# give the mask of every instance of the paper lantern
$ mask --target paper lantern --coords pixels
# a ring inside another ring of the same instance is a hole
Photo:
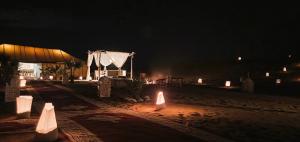
[[[24,76],[20,76],[19,78],[20,80],[24,79]]]
[[[242,57],[238,57],[238,60],[241,61],[242,59]]]
[[[26,85],[26,81],[27,80],[23,79],[21,80],[20,81],[20,87],[25,87]]]
[[[287,68],[285,67],[283,67],[283,71],[286,72],[287,70]]]
[[[225,84],[226,87],[230,87],[231,85],[231,81],[226,81]]]
[[[49,79],[52,80],[53,80],[53,76],[49,76]]]
[[[16,105],[17,117],[20,118],[29,118],[30,116],[31,109],[33,97],[31,96],[20,96],[16,98]]]
[[[198,84],[202,84],[203,82],[203,81],[200,77],[198,80]]]
[[[45,103],[45,105],[42,111],[42,113],[39,119],[36,129],[36,140],[39,141],[53,141],[57,140],[58,136],[57,125],[55,113],[54,108],[55,107],[51,104],[53,103]]]
[[[79,80],[82,80],[84,78],[81,76],[80,75]]]
[[[269,77],[270,76],[269,72],[266,72],[266,77]]]
[[[166,107],[165,102],[164,96],[162,91],[158,92],[156,104],[156,108],[157,110],[162,109]]]
[[[276,79],[276,84],[280,84],[281,83],[281,79]]]

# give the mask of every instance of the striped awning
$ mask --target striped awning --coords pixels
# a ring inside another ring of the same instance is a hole
[[[33,47],[29,46],[25,46],[9,44],[0,44],[0,55],[6,55],[12,59],[20,62],[35,63],[57,63],[69,61],[74,60],[78,61],[80,60],[63,51],[59,49],[52,49]]]

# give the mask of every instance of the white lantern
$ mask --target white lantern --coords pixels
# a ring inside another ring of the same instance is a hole
[[[92,77],[90,76],[89,75],[88,80],[92,80]]]
[[[26,81],[27,80],[23,79],[21,80],[20,81],[20,87],[25,87],[26,85]]]
[[[225,83],[225,87],[230,87],[231,85],[231,81],[226,81]]]
[[[202,84],[203,82],[203,81],[200,77],[198,80],[198,84]]]
[[[157,110],[162,109],[166,107],[165,102],[164,95],[163,97],[163,92],[161,91],[159,92],[158,92],[156,104],[156,108]]]
[[[36,129],[36,140],[39,141],[55,141],[58,137],[57,125],[55,113],[54,108],[55,107],[51,104],[53,103],[45,103],[45,105],[42,111],[42,113],[39,119]]]
[[[287,68],[285,67],[283,67],[283,71],[286,72],[287,70]]]
[[[43,80],[43,77],[41,75],[40,80]]]
[[[289,53],[288,58],[291,58],[293,56],[290,54]]]
[[[238,60],[241,61],[242,59],[242,57],[238,57]]]
[[[276,79],[276,84],[280,84],[281,83],[281,79]]]
[[[20,96],[16,98],[16,104],[17,110],[16,108],[18,118],[29,118],[30,116],[31,109],[33,97],[31,96]]]
[[[79,80],[82,80],[84,78],[81,76],[80,75]]]
[[[122,76],[126,76],[126,70],[122,70]]]
[[[49,76],[49,79],[52,80],[53,80],[53,76]]]
[[[269,72],[266,72],[266,77],[269,77],[270,76]]]
[[[24,79],[24,76],[20,76],[19,78],[20,80]]]

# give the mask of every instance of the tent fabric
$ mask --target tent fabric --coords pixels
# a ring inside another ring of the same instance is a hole
[[[129,53],[119,52],[113,52],[107,51],[107,53],[110,57],[114,65],[120,69],[126,61],[129,55],[130,55]]]
[[[80,61],[80,60],[63,51],[59,49],[52,49],[33,47],[29,46],[25,46],[9,44],[0,44],[0,55],[5,55],[9,56],[12,59],[20,62],[31,63],[56,63],[69,61],[73,60]]]
[[[87,73],[86,80],[87,80],[91,79],[89,78],[90,76],[90,67],[92,63],[93,59],[93,54],[88,54],[87,67]]]

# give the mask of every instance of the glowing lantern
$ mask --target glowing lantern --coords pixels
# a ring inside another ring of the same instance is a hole
[[[19,78],[20,80],[24,79],[24,76],[20,76]]]
[[[163,93],[164,92],[160,91],[157,96],[156,107],[157,110],[162,109],[166,107],[165,102],[164,95],[163,97]]]
[[[293,56],[290,54],[289,53],[288,58],[291,58]]]
[[[226,87],[230,87],[231,85],[231,81],[226,81],[225,84]]]
[[[84,78],[81,76],[80,75],[79,80],[82,80]]]
[[[54,108],[55,107],[51,104],[53,103],[45,103],[45,105],[42,111],[42,113],[39,119],[36,129],[36,140],[39,141],[53,141],[57,140],[58,136],[57,125],[55,113]]]
[[[266,72],[266,77],[269,77],[270,76],[269,72]]]
[[[238,57],[238,60],[241,61],[242,59],[242,57]]]
[[[43,80],[43,77],[40,77],[40,80]]]
[[[26,85],[26,81],[27,80],[23,79],[21,80],[20,81],[20,87],[25,87]]]
[[[198,80],[198,84],[202,84],[203,82],[203,81],[200,77]]]
[[[49,79],[52,80],[53,80],[53,76],[49,76]]]
[[[287,68],[285,67],[283,67],[283,71],[286,72],[287,70]]]
[[[88,80],[92,80],[92,77],[90,76],[89,75]]]
[[[280,84],[281,83],[281,79],[276,79],[276,84]]]
[[[16,98],[16,104],[17,110],[16,108],[18,118],[29,118],[30,116],[31,109],[33,97],[31,96],[20,96]]]

